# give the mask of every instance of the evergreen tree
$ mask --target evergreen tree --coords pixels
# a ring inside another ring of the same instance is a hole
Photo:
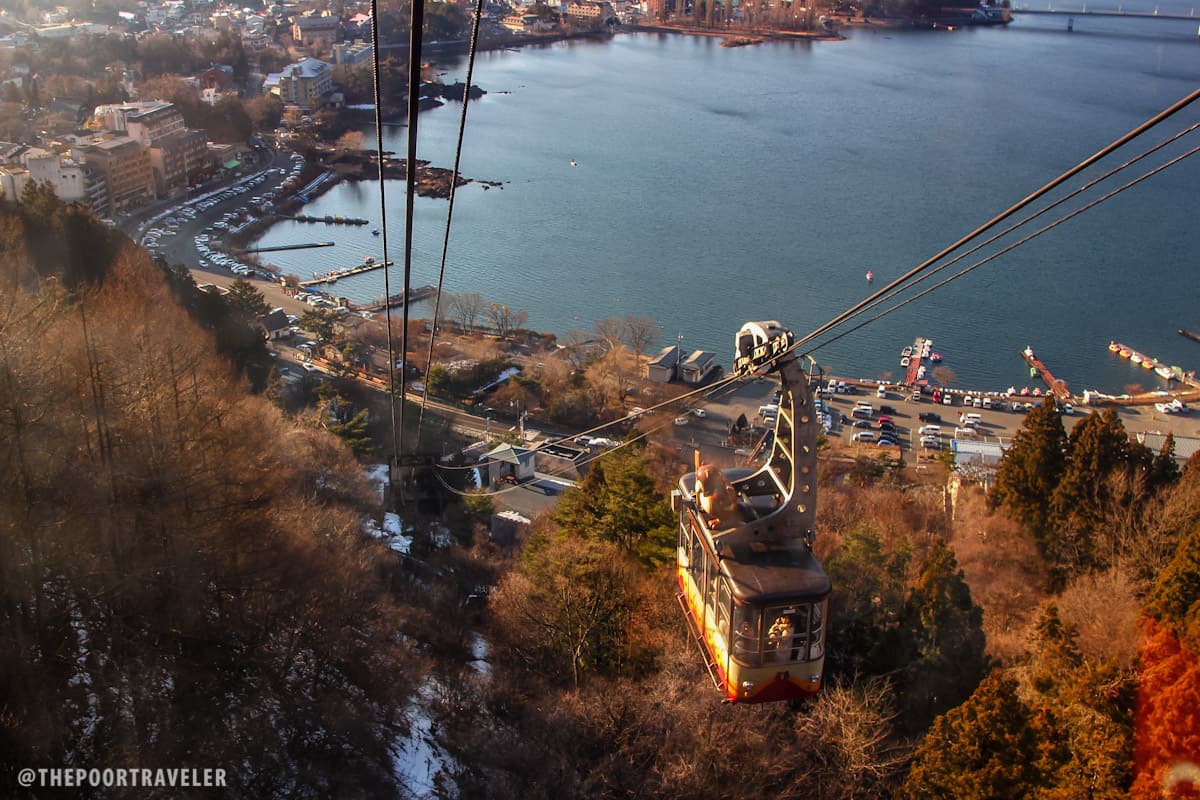
[[[1054,532],[1047,531],[1041,540],[1044,554],[1060,578],[1096,565],[1100,560],[1095,552],[1095,542],[1098,530],[1103,525],[1105,508],[1112,499],[1108,479],[1117,469],[1134,471],[1133,460],[1143,461],[1130,445],[1122,423],[1115,410],[1110,408],[1101,414],[1093,413],[1076,425],[1071,433],[1068,450],[1069,456],[1067,466],[1059,483],[1052,496],[1050,505],[1056,524]]]
[[[1015,681],[999,672],[992,672],[966,702],[936,719],[918,750],[900,796],[909,800],[1002,800],[1006,798],[1028,798],[1038,783],[1036,742],[1029,709],[1019,698]]]
[[[1193,651],[1200,652],[1200,525],[1191,531],[1180,543],[1172,560],[1154,585],[1147,599],[1146,608],[1147,613],[1176,633]]]
[[[253,322],[260,316],[267,313],[270,309],[263,294],[248,281],[239,277],[228,286],[229,292],[225,297],[227,302],[234,312],[247,322]]]
[[[1003,507],[1015,518],[1025,523],[1044,551],[1051,524],[1050,501],[1065,469],[1068,441],[1059,413],[1049,404],[1044,404],[1029,412],[1006,454],[998,472],[995,485],[988,496],[989,508]]]
[[[672,559],[675,536],[675,519],[666,501],[655,488],[654,481],[646,472],[643,449],[635,445],[614,450],[592,464],[592,468],[577,489],[567,491],[551,518],[562,528],[578,535],[614,542],[649,566],[666,563]]]
[[[911,651],[899,695],[903,697],[909,723],[923,729],[930,718],[958,705],[974,691],[987,668],[986,641],[982,628],[982,609],[972,601],[970,590],[951,550],[944,542],[938,541],[929,554],[917,584],[910,594],[903,615],[903,640]]]

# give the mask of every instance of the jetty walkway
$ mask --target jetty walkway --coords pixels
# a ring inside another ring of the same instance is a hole
[[[300,286],[305,288],[328,283],[335,283],[338,279],[364,273],[387,266],[393,266],[395,262],[389,261],[385,263],[381,261],[377,262],[373,260],[369,263],[365,263],[351,267],[335,269],[323,275],[318,275],[312,279],[298,282]]]

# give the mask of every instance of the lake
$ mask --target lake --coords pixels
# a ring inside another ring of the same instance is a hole
[[[793,42],[723,49],[715,38],[629,32],[601,42],[579,40],[478,55],[474,81],[489,93],[469,108],[462,169],[465,176],[503,182],[503,188],[466,187],[457,196],[446,274],[446,290],[471,292],[528,312],[528,326],[564,335],[607,316],[649,315],[661,325],[661,343],[712,350],[728,366],[734,333],[746,319],[777,319],[803,335],[1200,86],[1199,21],[1078,17],[1068,33],[1064,17],[1019,15],[1012,26],[945,31],[845,30],[845,41]],[[931,337],[960,386],[993,390],[1031,384],[1020,351],[1029,344],[1071,388],[1118,392],[1133,382],[1152,389],[1162,381],[1107,352],[1111,338],[1189,370],[1200,366],[1200,346],[1175,334],[1179,327],[1200,328],[1196,297],[1200,236],[1196,221],[1200,160],[1192,157],[860,330],[818,348],[813,356],[840,376],[898,378],[899,350],[916,336]],[[302,277],[379,253],[377,182],[340,185],[308,205],[307,213],[368,217],[371,227],[321,229],[285,221],[269,230],[261,244],[332,238],[335,248],[272,254],[273,263]],[[417,199],[412,284],[436,283],[444,231],[446,200]],[[454,102],[420,116],[419,157],[450,168],[460,111]],[[1120,151],[1115,165],[1200,119],[1199,103]],[[388,182],[389,259],[403,258],[404,184]],[[359,301],[383,295],[381,272],[340,280],[335,292]],[[1102,184],[1105,192],[1197,144],[1193,135]],[[404,128],[389,128],[384,148],[404,153]],[[464,64],[449,64],[444,80],[462,79]],[[1186,0],[1161,12],[1190,13]],[[1075,199],[1040,224],[1083,203]],[[1081,176],[1053,196],[1083,184]],[[962,269],[995,247],[962,261]],[[393,292],[402,274],[392,269]]]

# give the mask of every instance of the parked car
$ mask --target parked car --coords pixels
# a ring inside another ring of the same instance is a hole
[[[855,428],[866,428],[868,429],[872,427],[872,424],[870,420],[863,419],[854,420],[851,424]]]
[[[927,449],[940,450],[942,447],[940,438],[936,436],[925,436],[921,438],[921,444],[923,448]]]
[[[933,412],[923,412],[918,415],[919,421],[930,423],[937,423],[941,422],[940,414]]]
[[[876,438],[875,433],[871,431],[860,431],[852,435],[852,441],[857,442],[873,442]]]
[[[896,409],[889,405],[881,405],[878,410],[881,415],[891,415],[896,414]]]

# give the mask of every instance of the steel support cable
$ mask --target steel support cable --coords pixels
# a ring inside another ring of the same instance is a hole
[[[852,317],[878,298],[886,296],[898,287],[902,287],[913,278],[973,239],[1035,201],[1063,183],[1099,161],[1124,145],[1158,125],[1200,98],[1200,89],[1196,89],[1187,96],[1103,148],[964,236],[865,299],[805,336],[797,339],[790,349],[780,354],[777,358],[799,349],[809,342]]]
[[[378,0],[370,0],[371,24],[373,90],[375,112],[377,163],[381,220],[380,224],[384,283],[384,300],[385,330],[389,360],[388,379],[391,443],[393,458],[399,453],[399,446],[397,418],[392,321],[388,306],[390,295],[387,212],[384,167],[382,105],[379,72]],[[391,472],[389,468],[388,488],[393,490]]]
[[[472,82],[480,22],[482,16],[483,0],[477,0],[475,8],[469,43],[466,83],[463,99],[457,139],[440,266],[434,305],[432,326],[426,362],[427,375],[426,384],[426,391],[422,396],[417,428],[417,441],[419,450],[428,396],[428,368],[433,362],[434,348],[439,328],[439,318],[453,214],[467,117],[467,112]]]
[[[423,32],[424,0],[412,0],[411,6],[407,119],[405,238],[403,277],[401,346],[399,436],[396,457],[400,457],[404,449],[404,409],[406,396],[409,310],[410,305],[412,249],[417,162],[416,158],[421,75],[421,57]],[[394,362],[389,365],[389,370],[396,370]],[[386,306],[390,298],[384,298]]]
[[[867,319],[806,351],[811,353],[911,303],[937,289],[1018,247],[1121,193],[1130,188],[1200,152],[1200,146],[1189,150],[1078,208],[973,264],[874,316]]]
[[[845,321],[858,316],[914,287],[1045,214],[1069,200],[1075,198],[1104,181],[1200,128],[1199,121],[1154,145],[1148,149],[1070,192],[1039,210],[1023,218],[976,245],[960,253],[888,295],[870,302],[859,311]],[[829,342],[842,338],[844,334],[840,334]],[[863,326],[856,326],[850,330],[857,330]],[[876,316],[872,320],[880,318]]]

